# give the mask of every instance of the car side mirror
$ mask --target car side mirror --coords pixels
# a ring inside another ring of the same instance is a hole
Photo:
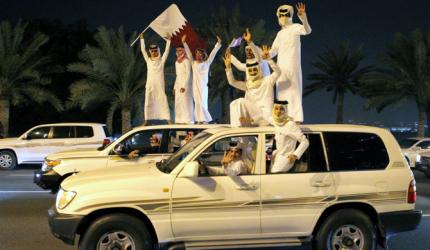
[[[117,155],[121,155],[123,151],[123,145],[120,143],[119,143],[113,148],[112,152]]]
[[[420,146],[419,146],[415,146],[411,149],[415,151],[422,149],[421,148]]]
[[[190,178],[196,177],[198,176],[199,164],[197,161],[191,161],[193,162],[188,162],[183,169],[179,175],[179,177]]]

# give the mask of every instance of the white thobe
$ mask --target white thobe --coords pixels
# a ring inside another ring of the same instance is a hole
[[[253,119],[254,123],[260,125],[260,126],[269,124],[267,120],[271,115],[271,109],[272,111],[274,97],[273,92],[273,87],[277,80],[280,74],[280,68],[271,60],[267,61],[273,70],[272,74],[263,78],[260,86],[251,89],[245,81],[235,81],[231,68],[226,70],[227,79],[230,85],[238,89],[245,91],[245,97],[237,99],[231,102],[230,107],[230,122],[232,127],[237,127],[241,126],[239,119],[241,117],[248,117]]]
[[[243,63],[238,60],[234,55],[231,55],[231,63],[239,70],[245,72],[247,71],[246,63]],[[267,61],[263,60],[260,60],[259,63],[260,67],[262,71],[262,75],[265,76],[269,76],[270,74],[270,69],[268,64]]]
[[[201,62],[193,61],[192,64],[192,71],[193,73],[192,78],[192,82],[194,105],[194,117],[196,122],[209,122],[213,120],[208,110],[208,77],[210,66],[213,61],[216,54],[221,47],[221,43],[216,43],[216,44],[208,57],[205,61]],[[184,47],[188,58],[193,58],[191,51],[186,43],[184,43]]]
[[[193,102],[191,82],[192,79],[191,74],[192,74],[191,69],[191,63],[190,59],[186,58],[180,63],[177,61],[175,62],[176,76],[176,80],[174,85],[175,99],[175,123],[184,123],[188,124],[193,123],[194,119],[193,118]],[[185,89],[185,92],[181,93],[181,88]]]
[[[207,169],[210,175],[220,175],[237,176],[243,174],[248,174],[248,168],[245,163],[241,160],[237,160],[231,162],[226,166],[222,168],[216,167],[207,167]]]
[[[294,162],[290,163],[288,161],[288,156],[292,154],[296,155],[299,160],[303,154],[309,146],[309,142],[305,135],[302,132],[299,126],[295,122],[290,120],[284,126],[279,126],[273,123],[273,120],[271,120],[275,128],[275,132],[276,148],[272,155],[272,161],[271,168],[270,172],[275,173],[282,172],[286,172],[294,166]],[[296,148],[297,142],[299,142],[299,146]]]
[[[307,29],[304,25],[295,23],[290,25],[285,26],[278,32],[270,51],[271,58],[277,55],[277,63],[280,68],[282,73],[278,80],[277,87],[277,99],[282,100],[288,100],[288,116],[292,117],[294,121],[303,122],[302,91],[302,80],[301,57],[301,48],[300,35],[309,35],[311,31],[306,20]]]
[[[149,57],[146,50],[145,43],[144,39],[141,39],[141,49],[142,53],[147,65],[147,79],[145,89],[144,120],[152,120],[156,119],[161,120],[170,120],[170,113],[167,98],[165,91],[164,66],[167,59],[170,47],[170,40],[167,40],[165,50],[161,58],[160,57],[154,60]]]

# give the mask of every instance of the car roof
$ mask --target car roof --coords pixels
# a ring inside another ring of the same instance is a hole
[[[105,126],[105,124],[99,123],[94,123],[76,122],[68,122],[64,123],[57,123],[41,124],[36,126],[36,127],[45,126],[89,126],[94,125],[101,126]]]
[[[372,133],[387,132],[388,130],[384,128],[375,127],[362,125],[340,124],[303,124],[299,126],[303,132],[321,131],[334,132],[363,132]],[[206,132],[216,134],[214,133],[230,132],[233,130],[237,133],[244,133],[251,132],[249,133],[268,132],[274,132],[275,127],[271,126],[259,127],[243,127],[235,128],[223,126],[221,127],[212,128],[206,130]]]
[[[230,125],[228,124],[175,124],[167,125],[169,124],[165,124],[161,125],[157,125],[143,126],[134,127],[133,130],[152,129],[209,129],[219,127],[230,127]]]
[[[418,141],[423,140],[430,140],[430,138],[428,137],[408,137],[410,138],[405,138],[407,139],[420,140]]]

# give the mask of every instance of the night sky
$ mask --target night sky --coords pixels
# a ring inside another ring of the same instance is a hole
[[[353,48],[359,45],[363,45],[365,59],[362,65],[378,63],[377,58],[384,50],[384,44],[392,42],[396,31],[408,34],[414,29],[420,28],[428,31],[430,26],[429,12],[430,8],[430,2],[424,0],[408,2],[399,0],[385,1],[372,1],[368,0],[356,1],[337,0],[333,1],[309,1],[305,1],[307,14],[312,30],[310,35],[302,38],[302,62],[304,78],[304,88],[307,84],[306,75],[315,71],[310,64],[323,52],[326,47],[334,47],[344,41],[349,40]],[[19,18],[26,19],[40,18],[51,19],[59,19],[65,23],[71,23],[84,18],[93,30],[102,25],[109,27],[116,28],[122,25],[127,31],[142,30],[157,16],[172,3],[176,3],[184,15],[191,24],[198,24],[200,17],[215,7],[222,5],[226,7],[239,3],[241,8],[242,15],[265,20],[267,28],[279,30],[275,13],[277,7],[282,4],[296,4],[298,1],[276,1],[272,0],[256,1],[239,1],[225,0],[219,1],[191,0],[181,1],[147,0],[133,1],[93,0],[55,0],[45,0],[41,1],[31,0],[16,0],[10,1],[0,0],[0,19],[15,21]],[[417,112],[414,104],[406,102],[394,107],[389,108],[379,114],[373,111],[364,111],[364,100],[358,97],[347,96],[344,111],[344,122],[352,119],[358,122],[364,122],[371,123],[379,121],[387,125],[397,125],[401,122],[409,123],[417,120]],[[331,103],[332,93],[323,91],[308,96],[304,98],[305,123],[333,123],[335,119],[335,105]],[[295,17],[295,22],[300,21]]]

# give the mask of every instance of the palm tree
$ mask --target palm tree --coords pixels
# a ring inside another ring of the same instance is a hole
[[[343,121],[344,96],[348,92],[356,94],[358,90],[360,82],[365,75],[372,71],[373,67],[371,66],[360,67],[360,63],[363,58],[361,47],[360,47],[353,51],[351,51],[348,43],[344,43],[336,49],[327,49],[322,55],[318,56],[319,61],[311,63],[320,72],[308,75],[308,80],[314,81],[310,85],[305,88],[304,97],[318,90],[324,89],[328,92],[333,90],[334,94],[332,99],[332,103],[336,103],[336,123],[342,123]]]
[[[212,103],[220,99],[222,103],[221,112],[224,122],[228,122],[229,116],[229,103],[234,99],[243,94],[241,93],[229,85],[226,78],[224,64],[221,58],[224,54],[227,47],[232,39],[242,35],[246,28],[250,28],[254,42],[260,46],[262,41],[266,44],[271,44],[275,34],[273,31],[267,31],[264,29],[265,21],[262,19],[257,20],[249,18],[243,17],[240,14],[240,7],[237,3],[232,9],[228,10],[224,7],[220,7],[209,15],[204,16],[201,25],[197,27],[197,31],[208,41],[208,48],[212,49],[216,41],[216,36],[218,35],[222,38],[223,48],[218,54],[211,67],[211,77],[209,81],[209,97]],[[240,61],[245,61],[245,55],[243,47],[241,46],[236,48],[232,48],[232,52]]]
[[[101,27],[94,36],[97,46],[91,46],[87,45],[79,55],[80,62],[69,64],[67,69],[72,72],[80,73],[86,77],[73,83],[70,87],[70,106],[80,106],[81,109],[86,110],[93,109],[107,103],[109,106],[107,113],[107,124],[111,130],[114,115],[117,110],[121,110],[121,122],[122,132],[125,133],[131,129],[131,125],[132,113],[140,108],[139,106],[143,102],[145,78],[146,74],[145,66],[140,51],[139,46],[129,47],[132,39],[137,36],[135,32],[128,37],[128,41],[122,27],[116,31]]]
[[[366,79],[362,94],[368,98],[368,107],[376,108],[378,112],[390,105],[402,102],[406,100],[412,100],[417,105],[418,111],[418,136],[424,136],[424,127],[426,112],[426,108],[430,101],[430,34],[417,29],[412,32],[410,38],[402,34],[396,34],[394,42],[386,46],[386,50],[384,55],[381,59],[386,67],[372,74]]]
[[[48,41],[48,37],[40,33],[36,33],[34,36],[24,39],[27,25],[19,21],[13,28],[7,20],[0,23],[0,124],[3,129],[4,136],[7,136],[9,131],[9,114],[11,106],[16,106],[22,104],[27,104],[31,102],[35,102],[39,104],[46,102],[50,103],[58,110],[62,110],[62,105],[59,99],[52,93],[44,88],[43,86],[50,83],[50,79],[46,77],[46,73],[48,58],[40,55],[40,48]]]

